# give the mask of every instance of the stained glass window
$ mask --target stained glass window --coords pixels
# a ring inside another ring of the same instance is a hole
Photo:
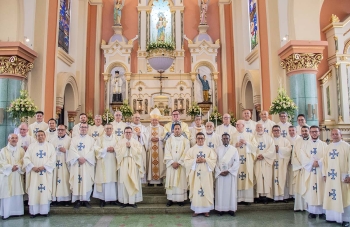
[[[70,0],[60,0],[59,22],[58,44],[58,47],[61,47],[64,51],[68,53],[69,51],[69,41],[70,21]]]
[[[257,45],[258,43],[258,33],[257,14],[257,8],[256,0],[249,0],[249,17],[250,37],[250,46],[252,51]]]

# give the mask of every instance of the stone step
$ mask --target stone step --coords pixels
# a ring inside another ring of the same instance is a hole
[[[146,204],[166,204],[167,202],[166,195],[154,194],[143,194],[143,201],[139,203]],[[91,197],[90,203],[93,204],[99,204],[100,200],[95,198]]]
[[[142,193],[145,194],[158,194],[165,195],[166,191],[164,187],[165,186],[143,186],[142,189]]]
[[[134,208],[130,207],[122,208],[118,206],[112,205],[108,205],[104,208],[100,208],[97,204],[93,204],[91,209],[82,206],[78,209],[73,209],[73,205],[66,207],[61,206],[51,207],[50,214],[113,214],[127,215],[132,214],[164,214],[173,213],[171,214],[180,213],[192,213],[189,202],[185,202],[185,206],[181,207],[176,204],[167,208],[165,204],[146,204],[138,203],[138,208]],[[250,211],[281,210],[289,210],[293,213],[294,203],[290,202],[291,203],[271,203],[266,205],[262,204],[252,204],[248,206],[246,205],[238,205],[238,212]],[[25,207],[26,213],[28,213],[28,207]]]

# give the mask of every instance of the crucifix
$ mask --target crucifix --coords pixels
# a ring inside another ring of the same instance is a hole
[[[169,77],[163,77],[162,74],[164,71],[163,72],[161,71],[157,71],[161,74],[159,75],[161,76],[153,77],[160,80],[160,95],[162,95],[162,79],[166,79]]]

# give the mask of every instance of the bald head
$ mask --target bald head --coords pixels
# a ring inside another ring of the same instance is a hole
[[[135,113],[133,116],[133,123],[135,124],[139,124],[140,122],[140,114],[139,113]]]
[[[238,132],[242,133],[244,131],[244,127],[245,125],[244,120],[238,120],[236,123],[236,128]]]
[[[250,110],[246,109],[242,111],[243,117],[243,118],[245,121],[249,121],[251,118],[251,114]]]
[[[331,136],[333,140],[333,142],[338,142],[342,139],[342,135],[340,130],[338,129],[332,129],[331,132]]]
[[[226,112],[223,116],[223,124],[226,126],[230,124],[230,122],[231,116],[227,113]]]
[[[256,132],[258,135],[262,135],[264,133],[263,126],[261,123],[257,123],[256,126]]]
[[[116,122],[120,122],[122,119],[122,112],[118,110],[118,112],[117,110],[114,114],[115,120]]]
[[[267,120],[269,115],[268,111],[264,110],[260,113],[261,120],[262,119],[264,121],[266,121]]]
[[[21,123],[19,127],[20,134],[22,137],[26,136],[28,131],[28,127],[27,123]]]
[[[10,145],[15,147],[16,145],[17,147],[18,137],[16,134],[12,133],[8,136],[8,140],[9,144],[12,144]]]

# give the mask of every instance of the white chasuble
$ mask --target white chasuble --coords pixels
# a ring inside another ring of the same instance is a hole
[[[255,134],[255,138],[258,145],[257,148],[257,156],[261,154],[263,157],[262,161],[257,158],[254,166],[254,170],[256,181],[256,197],[265,196],[269,198],[273,198],[273,174],[274,162],[276,158],[275,144],[271,136],[266,133],[262,135]]]
[[[200,132],[205,133],[205,127],[206,126],[202,125],[199,127],[196,126],[192,127],[189,128],[190,132],[190,145],[191,147],[195,145],[196,143],[196,134]]]
[[[255,163],[257,147],[258,145],[252,133],[246,132],[241,133],[237,132],[233,136],[230,143],[234,146],[239,141],[242,139],[246,140],[246,144],[240,147],[236,147],[239,153],[239,159],[240,165],[238,173],[238,202],[254,202],[254,194],[253,190],[254,182],[254,163]]]
[[[95,157],[94,146],[95,140],[91,137],[87,135],[80,135],[72,138],[70,147],[68,152],[67,161],[70,165],[70,188],[72,192],[72,200],[73,204],[76,200],[85,201],[90,201],[90,197],[92,190],[92,186],[94,182]],[[82,164],[79,163],[79,158],[84,158],[86,161]]]
[[[53,173],[52,200],[60,202],[61,201],[70,201],[71,199],[71,194],[69,180],[69,163],[67,163],[67,158],[68,152],[71,142],[71,138],[67,135],[63,136],[65,137],[57,137],[51,140],[51,145],[52,143],[55,148],[56,154],[56,167]],[[65,148],[66,152],[65,153],[60,151],[61,147]]]
[[[244,121],[245,123],[244,122],[245,126],[245,132],[254,134],[256,129],[256,124],[258,124],[254,121],[250,120],[248,121]]]
[[[48,128],[48,124],[47,123],[42,121],[43,122],[35,122],[29,125],[28,128],[28,133],[30,137],[31,135],[34,139],[36,137],[36,133],[40,130],[45,132]]]
[[[142,147],[139,141],[138,141],[131,137],[130,141],[131,147],[129,148],[125,147],[128,140],[125,138],[118,142],[116,147],[117,165],[118,196],[119,202],[126,204],[133,204],[139,202],[143,200],[142,196],[142,192],[141,179],[144,175],[144,170],[142,158]]]
[[[327,145],[326,143],[318,139],[314,140],[311,138],[309,139],[305,148],[301,150],[302,164],[304,168],[304,174],[305,190],[302,194],[304,197],[308,205],[308,212],[315,214],[324,214],[322,207],[323,203],[324,187],[325,183],[323,179],[322,173],[323,165],[323,159],[326,151]],[[317,162],[318,167],[313,167],[314,162]]]
[[[148,146],[147,144],[148,149],[147,154],[147,181],[152,184],[158,184],[162,183],[162,179],[165,175],[164,154],[164,149],[163,145],[162,136],[164,132],[164,128],[160,125],[156,126],[151,125],[147,127]],[[154,138],[158,138],[158,142],[152,142],[151,139]]]
[[[175,122],[168,122],[168,123],[164,125],[164,135],[163,133],[164,142],[166,142],[167,138],[169,138],[170,135],[174,133],[173,132]],[[190,139],[190,133],[189,128],[187,123],[183,122],[179,122],[181,126],[181,130],[183,135],[185,135],[187,139]]]
[[[350,222],[350,183],[344,183],[345,177],[350,177],[350,148],[349,144],[343,141],[338,142],[329,144],[326,149],[324,160],[323,176],[326,176],[325,188],[323,204],[323,207],[326,211],[326,216],[327,220],[331,221],[335,221],[339,223],[344,222]]]
[[[126,126],[127,128],[127,124],[126,123],[121,121],[119,122],[113,121],[111,124],[113,125],[113,129],[114,133],[116,136],[118,143],[123,137],[124,139],[124,130]]]
[[[275,124],[276,126],[276,123],[269,119],[268,119],[265,121],[261,120],[256,123],[258,123],[263,125],[264,133],[269,134],[267,135],[272,135],[272,128]]]
[[[23,159],[25,152],[19,145],[15,147],[9,144],[0,151],[0,176],[1,180],[0,189],[0,216],[7,218],[13,215],[24,215],[23,197],[24,191],[23,173],[22,169],[23,163]],[[12,170],[13,166],[17,166],[17,170],[13,172]]]
[[[79,124],[74,125],[72,130],[72,134],[71,137],[73,138],[80,135],[80,124],[82,123],[77,123]]]
[[[96,140],[97,138],[102,136],[103,134],[104,136],[104,126],[102,125],[98,126],[94,125],[93,126],[89,126],[88,133],[88,135],[92,137]]]
[[[133,130],[133,138],[138,141],[141,145],[142,149],[142,158],[144,171],[145,175],[141,178],[142,183],[147,183],[147,179],[146,181],[147,175],[148,165],[148,161],[146,153],[148,149],[148,139],[149,141],[147,130],[145,126],[140,123],[141,124],[137,124],[131,123],[130,126]],[[136,134],[140,132],[140,136],[139,136]]]
[[[281,136],[285,138],[289,137],[288,136],[289,128],[289,126],[292,126],[292,124],[288,122],[284,123],[280,122],[276,125],[279,125],[281,129]]]
[[[239,167],[239,157],[238,150],[234,147],[230,145],[226,146],[222,145],[217,148],[216,154],[217,152],[217,159],[215,169],[215,177],[216,181],[215,194],[215,210],[220,211],[237,211],[237,175]],[[228,170],[229,174],[225,176],[221,176],[220,173]]]
[[[52,142],[50,141],[58,136],[58,133],[56,129],[52,130],[51,130],[48,128],[45,132],[46,137],[46,141],[48,142]]]
[[[96,139],[95,146],[96,164],[95,183],[93,197],[98,198],[105,201],[117,201],[117,165],[116,154],[115,150],[112,152],[108,152],[107,149],[108,147],[112,147],[116,150],[117,140],[115,135],[108,136],[105,134]]]
[[[47,142],[41,143],[37,142],[32,144],[31,144],[27,150],[23,159],[23,167],[26,171],[26,191],[29,197],[28,205],[30,206],[29,211],[31,215],[42,214],[48,214],[50,206],[50,202],[52,198],[52,185],[53,171],[55,167],[56,161],[56,156],[55,149],[53,145]],[[39,172],[35,172],[31,169],[34,167],[41,167],[42,165],[45,169]]]
[[[290,161],[292,148],[289,141],[285,138],[281,136],[277,138],[276,137],[272,138],[274,139],[275,146],[278,146],[278,150],[276,154],[276,158],[274,162],[274,176],[273,180],[274,190],[274,199],[275,201],[284,199],[289,198],[289,194],[284,197],[285,195],[283,194],[288,193],[286,189],[287,172],[289,161]]]
[[[222,134],[227,133],[231,136],[229,137],[232,138],[233,134],[237,132],[236,128],[230,124],[229,125],[225,125],[223,124],[216,127],[215,132],[220,138],[221,139]]]
[[[206,145],[210,148],[214,149],[216,151],[217,148],[222,145],[221,135],[220,137],[217,133],[213,132],[212,134],[207,134],[206,132],[204,133],[205,137],[205,145]]]
[[[23,148],[23,147],[27,147],[28,148],[30,144],[34,143],[36,142],[36,138],[35,140],[32,136],[27,135],[23,137],[20,135],[18,135],[18,140],[17,144]]]
[[[217,157],[216,152],[212,149],[206,146],[201,146],[195,145],[186,152],[185,158],[186,174],[188,178],[189,190],[190,190],[189,197],[191,201],[191,209],[196,213],[204,213],[208,212],[214,208],[214,200],[213,177],[213,172],[215,168]],[[196,159],[200,157],[205,158],[206,162],[204,163],[196,163]]]
[[[184,164],[185,155],[190,146],[189,140],[182,135],[177,137],[172,134],[168,140],[165,147],[165,153],[164,162],[166,165],[166,178],[165,187],[168,200],[172,200],[174,202],[182,202],[187,199],[187,183],[185,163]],[[176,161],[179,165],[177,169],[174,169],[172,165]]]

